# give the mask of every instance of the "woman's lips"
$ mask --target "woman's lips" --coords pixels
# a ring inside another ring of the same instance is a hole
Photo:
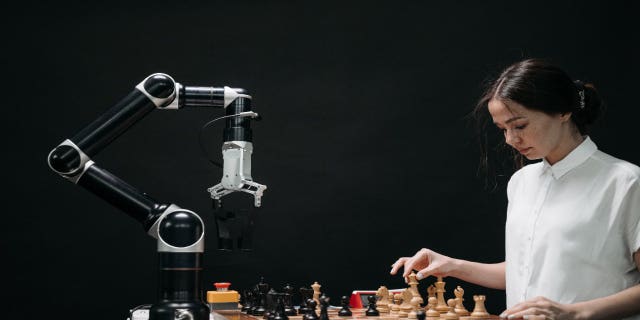
[[[524,155],[525,154],[529,152],[532,148],[533,147],[527,147],[529,148],[518,149],[519,152]]]

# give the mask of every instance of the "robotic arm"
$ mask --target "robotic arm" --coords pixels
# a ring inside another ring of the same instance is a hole
[[[262,194],[266,186],[253,182],[251,176],[252,132],[250,126],[250,117],[257,117],[257,113],[251,112],[251,97],[243,89],[224,87],[197,87],[183,86],[172,79],[169,75],[157,73],[149,76],[136,86],[134,90],[113,107],[70,139],[64,141],[49,153],[48,162],[51,169],[65,178],[99,196],[140,222],[147,233],[158,240],[160,276],[159,300],[150,310],[150,320],[164,320],[187,319],[204,320],[209,319],[209,309],[201,300],[200,278],[201,262],[204,249],[204,225],[202,219],[195,213],[172,204],[159,202],[96,165],[91,158],[130,127],[154,109],[179,109],[185,107],[214,107],[225,108],[227,117],[224,132],[223,156],[224,160],[224,172],[221,183],[209,189],[212,198],[218,200],[223,196],[236,190],[255,195],[255,206],[260,206]]]

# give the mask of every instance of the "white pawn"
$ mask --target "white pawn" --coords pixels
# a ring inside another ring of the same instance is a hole
[[[429,297],[428,299],[428,303],[427,307],[428,309],[426,312],[426,318],[427,320],[434,319],[440,319],[440,313],[434,309],[437,304],[437,298],[435,297]]]
[[[415,297],[413,298],[412,298],[410,302],[412,309],[408,314],[408,318],[411,319],[417,319],[417,311],[420,309],[419,302]]]
[[[455,313],[454,309],[456,304],[456,303],[455,299],[449,299],[447,302],[448,308],[449,306],[449,311],[441,316],[443,319],[447,319],[454,320],[459,319],[459,315]]]
[[[394,294],[393,295],[393,302],[390,306],[390,314],[393,316],[397,316],[399,315],[400,307],[399,307],[402,302],[402,297],[400,293],[396,293]]]

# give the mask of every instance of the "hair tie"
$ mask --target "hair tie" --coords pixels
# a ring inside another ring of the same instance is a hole
[[[574,82],[578,90],[579,99],[580,99],[579,103],[579,107],[581,110],[585,108],[585,87],[583,82],[579,80],[574,81]]]

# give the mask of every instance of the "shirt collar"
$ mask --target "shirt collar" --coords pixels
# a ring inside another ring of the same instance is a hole
[[[555,179],[559,179],[568,172],[581,164],[589,158],[597,149],[596,144],[591,140],[589,136],[586,136],[583,142],[579,145],[566,156],[564,158],[553,165],[551,165],[543,158],[543,173],[550,169],[552,175]]]

